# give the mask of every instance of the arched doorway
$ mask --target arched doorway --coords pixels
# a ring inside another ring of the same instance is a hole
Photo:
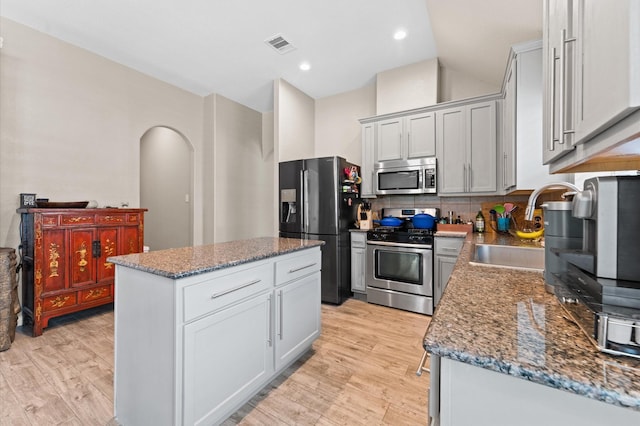
[[[193,215],[193,148],[189,141],[180,133],[168,127],[157,126],[148,130],[140,139],[140,206],[149,209],[145,216],[145,244],[153,250],[188,246],[192,245],[193,237],[192,219]]]

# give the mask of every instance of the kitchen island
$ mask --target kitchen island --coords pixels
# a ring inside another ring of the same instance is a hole
[[[115,421],[125,425],[183,425],[220,423],[308,350],[320,334],[320,294],[321,241],[280,238],[258,238],[203,246],[180,248],[108,258],[116,265],[115,330],[115,377],[114,381]]]
[[[570,321],[555,296],[545,292],[543,274],[537,272],[470,264],[475,243],[510,245],[529,244],[510,237],[495,237],[491,234],[480,236],[476,234],[467,238],[440,303],[425,334],[424,347],[431,355],[430,417],[439,425],[565,425],[640,424],[640,360],[626,357],[616,357],[599,352],[575,324]]]

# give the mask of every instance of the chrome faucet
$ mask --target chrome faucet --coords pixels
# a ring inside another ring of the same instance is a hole
[[[543,192],[550,189],[559,189],[566,188],[571,190],[573,192],[569,192],[562,194],[562,198],[566,198],[564,197],[569,194],[573,195],[581,190],[578,187],[570,183],[566,182],[557,182],[559,183],[554,183],[543,186],[533,191],[529,198],[525,212],[525,221],[532,221],[533,219],[536,201],[539,195]]]

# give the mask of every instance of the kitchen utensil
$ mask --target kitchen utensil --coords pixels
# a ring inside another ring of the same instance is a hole
[[[504,208],[506,213],[510,213],[514,210],[516,206],[512,203],[510,203],[508,202],[504,204]]]
[[[435,219],[432,215],[428,214],[417,214],[413,216],[412,221],[414,227],[420,229],[432,229],[435,224]]]
[[[504,206],[500,205],[495,205],[493,208],[494,211],[500,216],[498,217],[502,217],[502,216],[505,212],[506,211]]]
[[[380,225],[383,226],[389,226],[393,227],[400,226],[403,222],[404,221],[400,219],[395,217],[386,217],[381,220],[380,221]]]

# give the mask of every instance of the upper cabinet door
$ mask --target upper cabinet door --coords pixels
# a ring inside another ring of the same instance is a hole
[[[403,160],[402,139],[402,118],[395,118],[393,119],[384,120],[377,123],[377,153],[375,161],[377,162],[393,160]]]
[[[361,190],[361,197],[368,197],[375,196],[373,183],[374,179],[373,174],[373,168],[375,160],[375,129],[373,123],[362,124],[361,130],[362,132],[362,156],[361,175],[362,181],[360,190]]]
[[[574,11],[574,16],[577,23],[577,45],[580,64],[577,68],[578,106],[576,117],[576,141],[581,143],[628,115],[640,106],[640,33],[638,29],[640,22],[640,2],[633,0],[604,1],[600,0],[579,0]]]
[[[546,164],[568,153],[574,149],[573,145],[575,96],[574,92],[575,42],[573,20],[573,0],[546,0],[544,4],[543,51],[544,104],[543,111],[543,163]]]
[[[430,157],[436,155],[435,140],[435,112],[419,114],[406,117],[405,121],[407,137],[407,159]]]
[[[496,151],[497,147],[496,130],[496,105],[495,101],[492,101],[469,105],[467,113],[467,155],[468,159],[467,176],[467,180],[468,184],[467,191],[471,193],[484,192],[494,192],[497,190],[496,177]]]
[[[467,188],[466,133],[465,117],[466,107],[458,107],[444,110],[437,112],[438,119],[437,138],[438,178],[440,194],[453,193],[465,193]]]

